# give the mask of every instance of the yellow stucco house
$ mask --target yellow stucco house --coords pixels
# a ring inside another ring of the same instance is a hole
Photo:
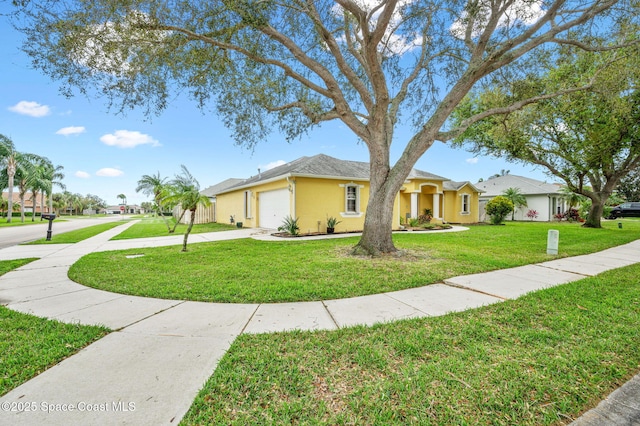
[[[297,218],[301,233],[325,232],[327,218],[334,217],[341,221],[335,228],[337,232],[362,230],[369,193],[369,164],[364,162],[347,161],[320,154],[312,157],[303,157],[236,183],[210,195],[215,207],[215,220],[219,222],[229,222],[232,216],[236,223],[241,222],[243,227],[257,227],[275,229],[282,225],[284,217]],[[479,194],[483,192],[468,182],[457,182],[426,172],[413,169],[397,196],[394,208],[394,229],[401,229],[401,224],[408,218],[417,217],[427,209],[431,210],[434,223],[477,223],[479,218]]]

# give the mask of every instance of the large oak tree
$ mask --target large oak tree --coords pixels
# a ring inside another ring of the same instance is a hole
[[[505,157],[511,160],[540,165],[549,173],[563,180],[571,192],[585,196],[591,200],[591,206],[584,226],[600,228],[605,204],[623,178],[640,167],[640,49],[636,45],[598,55],[569,48],[557,58],[558,65],[546,76],[538,80],[516,81],[510,86],[494,87],[469,97],[453,114],[457,121],[475,115],[474,111],[512,103],[522,91],[543,92],[553,91],[581,80],[591,80],[590,89],[567,94],[526,106],[520,110],[493,116],[475,123],[459,139],[479,153]]]
[[[291,140],[324,121],[339,120],[368,147],[370,158],[370,196],[359,250],[372,254],[396,252],[391,236],[393,203],[398,191],[419,158],[437,141],[448,141],[462,130],[444,127],[452,111],[475,85],[499,75],[516,77],[524,72],[537,73],[541,71],[536,58],[557,45],[577,44],[589,50],[599,47],[586,41],[587,32],[617,27],[617,16],[634,17],[625,1],[607,0],[462,0],[315,0],[143,1],[139,0],[35,1],[23,0],[18,22],[27,36],[25,48],[38,68],[63,82],[63,92],[69,94],[74,87],[85,93],[95,87],[121,110],[142,106],[149,114],[165,109],[174,91],[188,90],[200,106],[214,105],[239,144],[253,146],[275,128]],[[390,151],[396,129],[403,119],[414,127],[413,137],[399,142],[405,146],[398,160],[392,165]],[[484,111],[466,121],[463,127],[494,112]],[[509,107],[520,108],[526,101]]]

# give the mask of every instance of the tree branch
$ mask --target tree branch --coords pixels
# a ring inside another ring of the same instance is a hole
[[[318,32],[336,60],[338,67],[356,90],[368,111],[371,112],[373,108],[373,101],[365,84],[348,64],[335,38],[322,23],[319,15],[313,1],[307,0],[310,13],[309,14],[319,31]]]
[[[506,107],[501,107],[489,109],[463,120],[459,126],[454,129],[444,132],[438,132],[436,136],[436,140],[446,142],[459,136],[467,130],[472,125],[477,122],[494,115],[504,115],[521,109],[527,105],[548,99],[551,99],[556,97],[590,89],[593,85],[593,80],[589,83],[580,87],[567,89],[552,93],[533,97],[516,102]]]

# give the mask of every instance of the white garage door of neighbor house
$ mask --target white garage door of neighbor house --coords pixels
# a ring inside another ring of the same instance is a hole
[[[288,188],[283,189],[263,192],[259,193],[259,227],[266,228],[276,229],[281,226],[284,218],[290,214],[290,196]]]

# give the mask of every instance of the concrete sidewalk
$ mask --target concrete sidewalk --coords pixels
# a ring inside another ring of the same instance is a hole
[[[241,333],[259,333],[292,330],[330,330],[360,324],[368,325],[401,319],[442,315],[511,299],[533,291],[569,282],[640,261],[640,241],[589,255],[481,274],[451,278],[440,284],[382,294],[330,301],[268,304],[221,304],[145,298],[112,293],[85,287],[67,279],[68,267],[88,252],[181,244],[182,236],[137,240],[108,241],[134,223],[130,222],[82,242],[71,245],[25,246],[0,250],[0,260],[22,257],[42,258],[0,277],[0,303],[14,310],[71,323],[106,325],[116,331],[0,398],[0,403],[30,403],[35,410],[28,412],[0,411],[0,424],[24,425],[43,424],[55,425],[118,424],[144,425],[177,424],[234,339]],[[255,237],[265,239],[264,230],[241,229],[233,231],[191,235],[190,243]]]

